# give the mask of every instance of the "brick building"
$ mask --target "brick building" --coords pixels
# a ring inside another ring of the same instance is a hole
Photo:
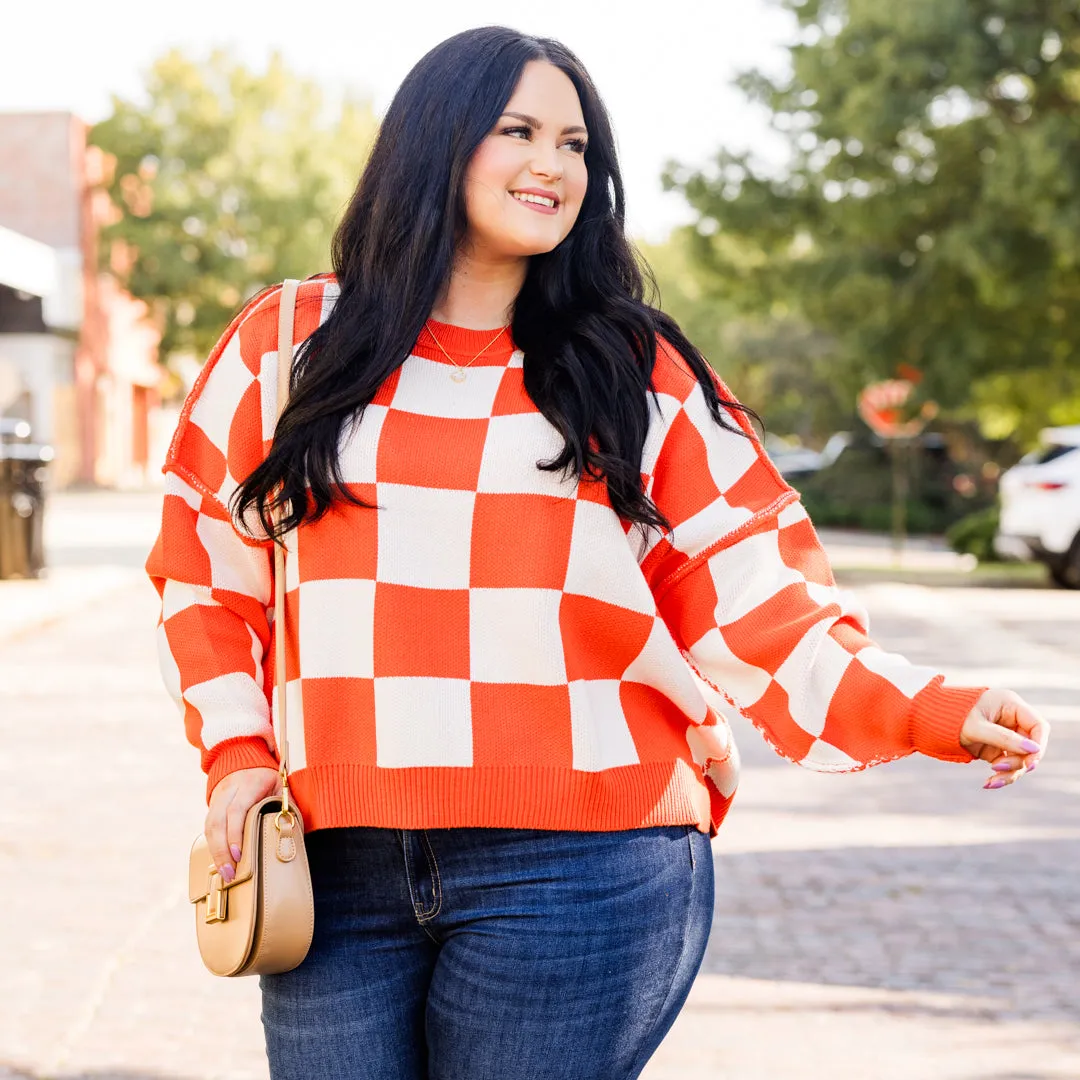
[[[112,276],[99,270],[99,231],[115,211],[104,192],[97,189],[105,164],[102,152],[87,144],[88,125],[68,112],[0,113],[0,414],[30,419],[35,441],[51,443],[56,451],[52,476],[55,487],[77,483],[132,486],[157,478],[153,452],[160,372],[156,361],[159,334],[147,316],[146,306],[120,290]]]

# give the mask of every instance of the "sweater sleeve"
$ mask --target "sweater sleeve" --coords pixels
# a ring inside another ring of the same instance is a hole
[[[653,543],[641,561],[661,614],[692,667],[757,727],[778,754],[818,771],[851,771],[918,752],[943,760],[966,762],[972,758],[958,741],[963,722],[986,688],[948,686],[944,674],[882,650],[869,638],[866,614],[835,582],[825,554],[797,493],[782,480],[742,413],[726,411],[734,431],[726,431],[711,418],[702,390],[680,359],[669,355],[666,364],[685,371],[680,379],[667,372],[668,421],[646,484],[651,497],[673,526],[671,534]],[[717,380],[721,399],[735,401],[725,386]]]
[[[184,405],[163,469],[166,480],[160,531],[145,567],[162,601],[157,630],[160,667],[167,688],[183,714],[187,739],[200,751],[202,768],[207,774],[207,798],[220,778],[241,768],[278,766],[270,705],[273,674],[270,664],[273,584],[273,549],[269,541],[238,530],[227,507],[238,481],[258,464],[269,444],[263,402],[277,387],[264,385],[272,375],[263,359],[276,343],[266,337],[276,325],[276,305],[264,295],[242,312],[219,340]]]

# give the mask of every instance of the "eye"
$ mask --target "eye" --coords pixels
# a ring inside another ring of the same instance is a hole
[[[520,126],[502,129],[501,134],[514,136],[522,133],[527,139],[531,138],[532,130],[526,126]],[[568,139],[566,144],[572,147],[574,152],[582,155],[586,152],[588,145],[587,139]]]

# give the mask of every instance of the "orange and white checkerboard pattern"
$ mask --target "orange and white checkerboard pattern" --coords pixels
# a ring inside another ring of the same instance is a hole
[[[948,688],[938,673],[879,650],[866,636],[865,617],[836,587],[810,522],[756,441],[715,425],[695,378],[665,342],[653,376],[658,397],[641,465],[646,490],[675,527],[666,538],[627,527],[612,510],[604,485],[537,469],[561,450],[562,440],[524,392],[522,355],[505,336],[456,383],[444,353],[425,334],[340,443],[342,480],[376,510],[345,505],[287,537],[287,691],[293,788],[309,828],[356,824],[402,827],[492,826],[609,829],[690,822],[715,831],[736,788],[737,760],[726,723],[706,702],[694,670],[755,722],[778,752],[815,769],[854,769],[919,750],[948,760],[968,760],[957,733],[982,688]],[[146,566],[163,599],[158,641],[165,681],[184,713],[188,739],[201,750],[209,787],[237,768],[274,764],[272,548],[252,527],[236,528],[226,508],[237,483],[268,451],[275,421],[277,289],[254,300],[227,329],[189,397],[168,455],[162,529]],[[338,294],[333,278],[324,274],[301,285],[294,333],[299,345],[328,314]],[[489,339],[491,333],[435,324],[441,344],[464,363]]]

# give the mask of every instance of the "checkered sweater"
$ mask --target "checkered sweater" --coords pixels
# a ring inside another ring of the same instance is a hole
[[[505,335],[455,382],[446,358],[426,334],[340,441],[343,478],[373,509],[345,506],[287,536],[287,695],[293,791],[309,828],[355,825],[394,827],[489,826],[608,830],[688,822],[715,833],[735,791],[739,763],[727,723],[703,697],[701,677],[755,723],[779,754],[817,770],[854,770],[916,751],[947,760],[970,761],[957,736],[981,689],[948,687],[939,673],[880,650],[866,636],[866,618],[837,587],[798,495],[779,477],[740,413],[731,418],[749,437],[720,428],[710,417],[702,390],[682,358],[664,341],[653,374],[658,397],[640,466],[646,490],[674,527],[666,538],[630,527],[613,512],[603,483],[538,470],[535,462],[556,456],[563,441],[524,392],[522,354]],[[158,631],[162,671],[212,786],[233,770],[275,765],[272,545],[233,522],[226,508],[237,484],[267,453],[275,425],[278,289],[251,302],[224,332],[187,400],[167,457],[162,526],[146,567],[163,601]],[[294,332],[297,346],[328,316],[338,291],[330,274],[301,285]],[[492,334],[434,323],[445,349],[465,363]]]

